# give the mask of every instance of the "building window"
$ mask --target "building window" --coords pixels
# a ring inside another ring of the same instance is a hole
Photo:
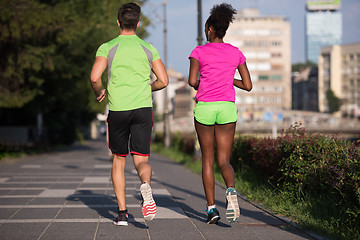
[[[282,80],[282,75],[272,75],[271,78],[271,80],[280,81]]]
[[[251,47],[256,46],[256,42],[254,41],[245,41],[245,44],[243,44],[247,47]]]
[[[260,47],[265,47],[269,45],[270,44],[266,41],[260,41],[259,44]]]
[[[274,64],[270,67],[274,70],[280,70],[284,67],[282,65],[278,64]]]
[[[279,53],[272,53],[271,56],[273,58],[281,58],[282,56],[282,54],[278,52]]]
[[[269,76],[267,75],[260,75],[259,77],[259,81],[262,81],[270,79],[269,78]]]
[[[281,42],[279,41],[273,41],[271,45],[275,47],[281,46]]]
[[[281,91],[282,93],[282,87],[280,86],[275,86],[274,88],[274,92],[280,93]]]
[[[272,30],[271,31],[271,35],[278,36],[282,34],[282,31],[279,29],[274,29]]]

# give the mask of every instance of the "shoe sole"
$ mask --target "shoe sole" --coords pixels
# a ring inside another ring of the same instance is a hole
[[[220,216],[214,216],[211,220],[206,223],[208,224],[215,224],[220,220]]]
[[[124,221],[120,221],[118,222],[113,222],[113,225],[118,226],[128,226],[128,222]]]
[[[145,219],[146,220],[153,220],[155,218],[156,212],[156,204],[154,203],[152,204],[148,204],[143,206],[142,208],[142,212]]]
[[[227,207],[226,214],[226,218],[229,223],[237,221],[240,215],[240,211],[238,203],[237,194],[236,190],[234,188],[230,188],[226,190]]]
[[[150,204],[143,205],[142,207],[142,211],[144,218],[144,219],[149,221],[154,219],[156,214],[156,210],[157,210],[155,202],[153,198],[153,196],[151,193],[150,197],[146,198],[144,196],[143,192],[150,191],[151,191],[151,187],[147,184],[148,185],[142,186],[140,187],[140,191],[143,199],[143,203],[148,202],[150,202]]]

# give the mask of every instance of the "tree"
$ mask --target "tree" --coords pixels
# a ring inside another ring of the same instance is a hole
[[[331,89],[328,89],[326,92],[326,97],[328,104],[329,113],[333,113],[339,111],[340,109],[341,103],[341,99],[338,98]]]
[[[98,112],[103,112],[106,103],[98,104],[95,100],[89,81],[89,76],[97,48],[103,43],[117,36],[120,32],[116,23],[118,8],[127,0],[14,0],[10,1],[0,0],[0,50],[2,54],[0,61],[0,124],[17,124],[26,125],[36,123],[36,115],[40,113],[44,116],[44,124],[48,131],[51,142],[62,143],[72,142],[81,127],[88,124]],[[147,37],[146,27],[150,21],[142,15],[142,24],[137,33],[141,37]],[[141,4],[145,1],[136,1]]]
[[[292,72],[300,72],[301,70],[306,68],[307,67],[316,68],[318,67],[317,64],[311,61],[307,61],[306,63],[301,63],[293,64],[292,67]]]

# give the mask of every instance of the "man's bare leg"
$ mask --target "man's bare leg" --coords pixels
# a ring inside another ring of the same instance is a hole
[[[125,191],[126,186],[125,173],[126,157],[122,157],[115,155],[113,155],[112,176],[113,186],[114,190],[117,200],[119,208],[120,211],[125,210],[126,210],[126,206]]]

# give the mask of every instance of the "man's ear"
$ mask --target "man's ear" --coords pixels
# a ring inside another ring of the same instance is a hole
[[[120,28],[120,23],[118,19],[117,22],[117,24]]]
[[[137,24],[137,28],[139,28],[140,24],[140,20]]]

